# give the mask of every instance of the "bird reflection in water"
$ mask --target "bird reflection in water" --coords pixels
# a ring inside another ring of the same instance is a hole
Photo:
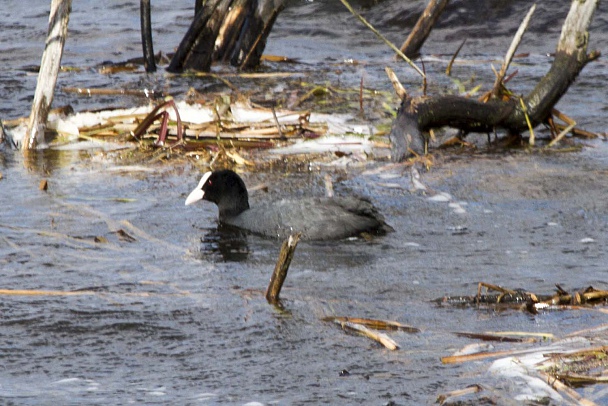
[[[201,237],[201,244],[200,253],[201,257],[216,256],[220,256],[224,262],[241,262],[246,261],[250,252],[247,241],[247,233],[233,227],[222,225],[216,227],[207,229],[207,233]]]

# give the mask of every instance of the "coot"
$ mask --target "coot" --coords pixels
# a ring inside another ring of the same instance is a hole
[[[267,237],[284,238],[295,232],[302,232],[301,238],[309,240],[323,240],[340,239],[358,235],[364,232],[376,234],[383,234],[394,229],[385,223],[384,218],[368,200],[351,197],[331,198],[319,197],[294,200],[282,200],[265,203],[253,208],[249,206],[247,189],[242,179],[230,169],[205,173],[197,186],[186,199],[185,204],[189,205],[200,200],[207,200],[215,203],[219,210],[219,220],[221,225],[234,227]]]

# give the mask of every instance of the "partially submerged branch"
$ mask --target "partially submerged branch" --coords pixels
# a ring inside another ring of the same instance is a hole
[[[268,302],[275,305],[279,303],[279,297],[282,286],[286,278],[288,270],[300,237],[301,233],[296,233],[284,241],[281,247],[278,261],[277,262],[268,287],[265,296]]]
[[[426,144],[426,133],[431,129],[446,126],[454,127],[465,132],[489,132],[499,128],[505,129],[508,133],[517,134],[528,129],[526,113],[533,128],[549,118],[553,108],[588,62],[598,57],[599,53],[587,54],[588,36],[587,29],[599,0],[582,2],[573,2],[569,13],[564,24],[553,63],[549,71],[529,94],[523,97],[524,107],[515,99],[506,100],[492,99],[486,103],[457,96],[419,97],[406,97],[403,101],[390,133],[392,148],[392,160],[401,161],[412,152],[424,153]]]

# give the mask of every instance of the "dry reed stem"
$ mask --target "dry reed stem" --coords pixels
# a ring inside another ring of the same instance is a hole
[[[492,92],[494,96],[498,96],[501,85],[517,48],[518,47],[529,24],[530,19],[536,8],[536,4],[533,4],[518,29],[505,56],[500,72],[496,76],[495,82],[493,87]]]
[[[398,48],[393,44],[371,25],[365,18],[355,11],[349,3],[345,0],[340,0],[347,9],[356,17],[378,37],[394,51],[405,61],[413,68],[423,77],[425,77],[425,75],[421,69],[416,65]]]
[[[399,345],[392,339],[385,334],[376,332],[368,328],[363,325],[346,321],[347,322],[340,322],[343,329],[348,330],[352,330],[381,344],[386,348],[393,351],[399,349]]]
[[[530,135],[529,138],[529,145],[534,147],[535,143],[535,136],[532,124],[530,118],[528,114],[527,108],[523,98],[520,97],[519,99],[522,110],[523,111]]]
[[[466,38],[465,38],[455,52],[450,60],[447,67],[446,66],[446,70],[445,74],[448,76],[452,75],[451,74],[451,70],[454,62],[460,52],[462,48],[466,42]]]
[[[404,100],[407,96],[407,92],[399,80],[395,73],[389,66],[385,67],[385,71],[396,93],[400,100]]]
[[[487,352],[483,352],[472,354],[442,357],[440,361],[444,364],[449,364],[458,363],[481,360],[489,358],[493,358],[523,354],[530,352],[530,350],[505,350],[503,351]]]
[[[364,326],[378,330],[398,330],[412,333],[421,331],[419,329],[412,326],[406,325],[395,321],[375,319],[362,318],[348,317],[335,317],[327,317],[322,320],[327,321],[333,321],[337,323],[351,322],[357,324],[364,325]]]

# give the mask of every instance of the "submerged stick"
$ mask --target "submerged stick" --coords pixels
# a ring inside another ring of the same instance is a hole
[[[279,300],[279,295],[283,284],[286,278],[288,270],[301,234],[300,232],[292,235],[287,239],[282,244],[278,260],[268,286],[265,297],[270,304],[277,304]]]
[[[52,103],[66,37],[68,28],[69,16],[71,9],[71,0],[52,0],[49,18],[48,34],[43,55],[33,102],[26,134],[22,144],[22,151],[25,153],[31,149],[35,149],[39,141],[44,142],[44,136],[47,124],[48,114]]]

